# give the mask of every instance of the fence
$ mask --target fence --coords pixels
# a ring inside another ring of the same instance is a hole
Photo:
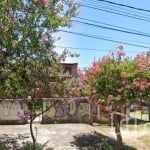
[[[38,117],[37,119],[35,120],[44,124],[53,123],[62,123],[66,122],[71,123],[89,123],[90,118],[89,114],[90,114],[89,102],[87,99],[83,98],[76,98],[70,99],[68,98],[64,99],[58,98],[60,99],[48,98],[43,98],[42,101],[42,109],[43,111],[48,108],[50,107],[50,109],[41,116],[40,117],[40,121]],[[26,122],[20,122],[20,118],[18,115],[18,111],[22,116],[28,113],[28,109],[26,104],[25,104],[23,100],[19,100],[19,102],[15,100],[4,100],[0,101],[0,124],[21,124]],[[108,112],[106,110],[107,107],[98,103],[93,103],[93,107],[94,113],[93,111],[94,122],[106,122],[106,123],[110,122],[110,116]]]
[[[85,123],[89,122],[89,104],[87,100],[85,99],[79,98],[76,98],[72,99],[62,99],[64,100],[58,99],[43,99],[43,109],[44,111],[47,107],[51,107],[48,111],[43,114],[42,119],[42,123],[52,123],[59,122],[57,123],[64,122],[80,122]],[[57,103],[54,105],[55,101]]]
[[[25,123],[24,121],[20,121],[20,116],[19,118],[18,113],[22,114],[23,116],[24,114],[27,109],[27,107],[23,101],[17,100],[13,100],[7,99],[9,100],[0,100],[0,124],[21,124]]]

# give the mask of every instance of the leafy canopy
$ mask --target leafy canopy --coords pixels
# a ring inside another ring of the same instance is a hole
[[[149,70],[150,64],[150,57],[149,53],[142,53],[138,55],[133,59],[132,59],[125,55],[124,51],[123,50],[123,46],[119,46],[118,49],[119,49],[117,53],[111,53],[108,55],[97,61],[93,62],[92,66],[87,69],[84,76],[83,80],[85,84],[89,85],[90,87],[89,93],[94,96],[95,95],[97,100],[99,99],[103,100],[107,102],[113,101],[121,103],[130,103],[133,101],[145,100],[149,100],[150,96],[150,68]]]
[[[52,37],[52,33],[56,32],[59,27],[70,26],[70,19],[75,13],[77,6],[73,1],[67,0],[1,0],[0,5],[0,92],[1,98],[21,98],[26,97],[30,95],[34,97],[37,90],[47,92],[48,89],[50,89],[51,76],[57,75],[60,69],[58,63],[68,55],[65,50],[62,55],[58,55],[58,53],[53,50],[54,46],[54,41],[57,40]]]

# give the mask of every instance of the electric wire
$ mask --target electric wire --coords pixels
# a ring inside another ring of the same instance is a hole
[[[111,50],[104,49],[100,49],[90,48],[76,47],[65,46],[55,45],[56,48],[68,49],[77,50],[90,51],[104,52],[107,52],[105,51],[109,52],[114,51],[114,50],[109,49]],[[126,51],[124,52],[135,53],[140,53],[137,51]]]
[[[103,2],[115,5],[125,7],[132,9],[146,12],[150,13],[150,10],[145,9],[136,7],[123,4],[110,1],[106,0],[98,0],[96,1]]]
[[[121,13],[130,15],[136,17],[134,16],[139,17],[145,19],[146,19],[150,20],[150,16],[145,14],[137,13],[139,12],[134,12],[131,10],[124,9],[116,7],[112,5],[111,6],[106,4],[106,6],[103,4],[96,2],[98,3],[93,3],[93,0],[91,4],[91,2],[86,2],[88,1],[82,0],[85,1],[80,4],[84,4],[89,5],[91,6],[91,5],[95,7],[99,6],[97,7],[100,8],[107,10],[111,10],[116,12],[120,12]]]
[[[81,0],[78,2],[82,1],[90,4],[91,6],[93,4],[97,6],[99,5],[103,6],[107,6],[117,10],[117,9],[121,9],[118,11],[122,10],[121,11],[123,10],[128,12],[127,13],[131,12],[130,13],[132,12],[134,15],[140,15],[144,17],[146,17],[144,16],[150,17],[150,14],[149,16],[147,12],[141,12],[141,11],[129,8],[122,7],[117,5],[115,5],[108,3],[103,3],[99,2],[96,0],[92,0],[92,3],[91,0]]]
[[[124,27],[115,25],[113,24],[109,24],[104,22],[98,21],[92,19],[88,19],[83,17],[76,16],[72,16],[72,18],[76,18],[82,20],[90,22],[95,23],[106,25],[111,27],[115,27],[120,29],[124,29],[132,32],[137,32],[141,34],[150,35],[150,33],[146,33],[136,30]],[[65,15],[64,13],[60,13],[60,14]]]
[[[99,28],[101,28],[111,30],[122,32],[132,34],[143,36],[148,37],[150,37],[150,35],[146,34],[142,34],[137,32],[133,32],[125,30],[122,30],[114,28],[103,26],[95,24],[93,24],[89,23],[76,20],[72,20],[72,21],[86,25],[93,26]]]
[[[127,14],[119,13],[121,12],[116,12],[109,10],[103,9],[89,5],[81,3],[79,5],[84,7],[96,10],[106,12],[113,14],[122,16],[134,19],[143,21],[148,22],[150,22],[150,20],[142,18],[136,17],[137,16],[132,16]]]
[[[150,35],[149,33],[145,33],[140,31],[135,30],[124,27],[115,25],[102,22],[98,21],[85,18],[76,16],[72,18],[75,18],[80,19],[85,21],[89,21],[89,22],[101,24],[106,25],[111,27],[115,27],[120,29],[124,29],[132,32],[137,32],[141,34]]]
[[[120,43],[132,46],[137,47],[139,47],[149,49],[150,47],[142,45],[131,43],[126,42],[122,41],[115,40],[102,37],[95,35],[85,34],[87,33],[74,32],[60,29],[58,31],[64,32],[67,33],[76,35],[80,36],[84,36],[84,37],[97,39],[106,41],[116,43]]]

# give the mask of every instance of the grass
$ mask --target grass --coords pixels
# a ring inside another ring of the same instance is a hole
[[[144,141],[148,144],[150,144],[150,136],[146,136],[145,138],[144,136]]]
[[[148,145],[150,145],[150,135],[145,135],[140,138],[140,139],[145,143]]]

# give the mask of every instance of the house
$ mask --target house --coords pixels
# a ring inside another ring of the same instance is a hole
[[[78,63],[61,63],[62,67],[63,67],[64,73],[66,73],[72,77],[77,77],[77,73]]]

